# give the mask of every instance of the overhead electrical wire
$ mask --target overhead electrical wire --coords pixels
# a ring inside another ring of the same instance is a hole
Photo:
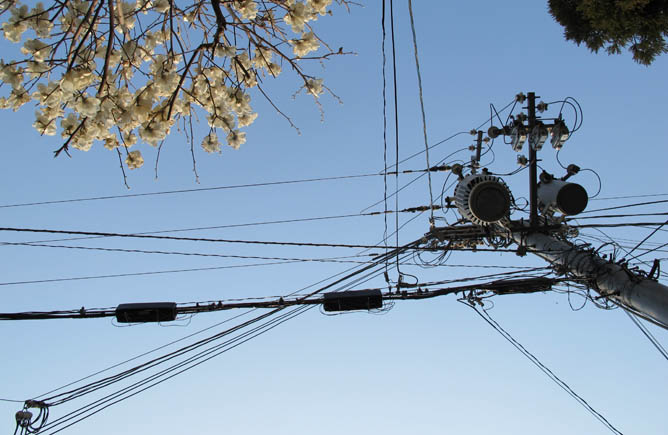
[[[642,253],[638,254],[627,261],[629,261],[629,262],[637,259],[640,257],[650,253],[653,252],[659,251],[659,252],[663,252],[665,251],[660,251],[661,248],[668,246],[668,242],[657,247],[649,249]]]
[[[427,130],[427,125],[424,105],[423,90],[421,75],[417,41],[412,4],[412,0],[408,0],[408,6],[412,36],[417,78],[418,89],[423,129],[424,142],[425,148],[426,166],[428,178],[428,186],[430,198],[430,204],[433,205],[434,203],[432,184],[431,172],[427,170],[431,167],[429,156],[429,144]],[[434,212],[432,207],[430,210],[430,222],[433,227],[434,224]]]
[[[178,339],[169,342],[125,360],[114,364],[61,386],[57,388],[53,389],[34,397],[38,399],[71,386],[98,375],[106,372],[143,357],[193,337],[207,331],[247,315],[257,310],[255,309],[252,309],[236,315],[207,327],[201,329]]]
[[[154,192],[130,194],[101,196],[36,202],[8,204],[0,205],[0,208],[11,208],[69,203],[92,201],[106,200],[165,195],[188,193],[246,188],[261,187],[279,185],[294,184],[327,181],[362,178],[375,177],[381,174],[374,173],[370,174],[349,175],[303,179],[287,180],[259,183],[255,183],[199,188]]]
[[[424,171],[421,175],[417,176],[407,183],[405,184],[396,191],[389,195],[388,198],[396,197],[397,194],[416,182],[424,176],[428,171]],[[455,154],[464,151],[468,149],[468,146],[457,150],[451,153],[447,156],[439,161],[437,165],[439,165],[446,161],[449,158]],[[384,201],[384,198],[374,203],[361,210],[360,213],[363,213],[379,204]]]
[[[234,347],[271,329],[284,321],[294,317],[309,308],[300,307],[288,313],[286,317],[270,320],[255,328],[240,335],[199,353],[187,359],[130,386],[117,391],[100,399],[50,423],[46,423],[42,428],[48,433],[56,433],[69,426],[93,415],[110,406],[195,367],[208,360]],[[129,375],[143,371],[148,367],[147,362],[133,369],[122,373],[102,380],[43,400],[45,402],[54,401],[54,406],[76,398],[110,385]],[[222,337],[266,318],[285,308],[281,307],[208,338],[154,360],[148,364],[152,366],[156,363],[170,360],[177,356],[207,344],[212,340]],[[382,264],[382,257],[376,264],[368,265],[358,269],[333,282],[314,291],[305,297],[310,297],[347,280]],[[414,242],[391,251],[391,255],[399,255],[411,246]],[[56,426],[70,423],[57,430],[53,430]]]
[[[48,430],[73,420],[68,426],[91,416],[113,404],[131,397],[176,375],[191,369],[204,362],[236,346],[229,346],[232,342],[244,339],[241,343],[246,342],[245,338],[263,328],[266,330],[274,328],[265,328],[268,323],[283,323],[281,318],[271,320],[260,326],[205,351],[199,353],[185,361],[176,364],[145,379],[95,401],[64,416],[51,423],[45,425],[44,429]],[[461,288],[438,289],[427,296],[419,293],[414,294],[418,299],[459,292],[468,288]],[[110,385],[108,381],[80,389],[81,393],[76,393],[67,397],[65,400],[71,400],[78,397],[82,394],[87,394],[97,389]],[[284,316],[290,316],[295,317],[299,314],[296,309]],[[147,384],[150,385],[131,394],[127,393]],[[177,369],[181,369],[173,375],[164,377]],[[115,383],[120,379],[116,377],[109,381]],[[56,433],[64,428],[51,432]],[[160,381],[152,382],[161,377]],[[63,393],[58,396],[61,396],[69,393]],[[251,338],[259,335],[251,335]],[[142,367],[142,372],[146,367]],[[202,360],[203,356],[207,358]]]
[[[67,234],[93,236],[162,240],[215,243],[238,244],[265,245],[311,247],[346,248],[375,249],[379,247],[376,245],[352,244],[319,242],[269,241],[251,240],[189,237],[163,236],[151,234],[138,234],[88,231],[47,229],[27,228],[5,227],[0,227],[0,232],[40,233],[59,234]],[[651,225],[654,223],[637,223],[636,225]],[[23,243],[30,244],[30,242],[20,242]],[[583,225],[580,227],[587,227],[587,225]],[[434,249],[432,248],[421,248],[424,249]]]
[[[581,214],[591,213],[595,212],[613,210],[617,209],[633,207],[647,205],[651,205],[664,203],[668,203],[668,200],[659,200],[655,201],[644,202],[638,203],[628,204],[617,206],[609,207],[583,211]]]
[[[668,360],[668,353],[666,350],[651,332],[637,319],[636,319],[635,315],[624,309],[625,314],[627,315],[643,334],[657,350],[664,358],[664,359]]]
[[[65,230],[23,228],[1,227],[0,231],[13,232],[36,233],[65,234],[111,237],[148,239],[181,241],[200,242],[226,243],[237,244],[266,245],[323,247],[338,248],[378,248],[373,245],[351,244],[343,244],[319,242],[304,242],[244,240],[211,238],[180,237],[172,236],[163,236],[151,234],[135,234],[104,232],[81,231]]]
[[[255,311],[255,309],[251,310],[215,324],[206,328],[201,329],[193,333],[179,339],[170,342],[152,349],[139,355],[118,363],[99,371],[69,383],[63,386],[34,397],[39,399],[54,392],[70,386],[92,377],[110,370],[147,355],[187,339],[228,322],[231,321]],[[345,274],[355,269],[356,265],[349,268],[294,291],[287,295],[293,295],[321,284],[329,280]]]
[[[629,255],[628,251],[631,247],[621,245],[617,240],[623,241],[618,238],[614,239],[609,235],[604,232],[598,228],[592,228],[603,235],[607,239],[602,239],[599,237],[584,234],[580,234],[580,237],[589,238],[604,244],[604,245],[598,248],[600,250],[606,244],[610,244],[622,251],[624,251],[625,255]],[[663,252],[667,252],[659,250],[662,247],[657,244],[655,248],[637,248],[639,249],[651,252],[656,251]],[[668,277],[668,273],[661,271],[659,271],[660,276]],[[652,265],[642,260],[639,262],[647,266],[652,267]],[[611,255],[611,259],[616,260],[616,250]],[[639,257],[639,256],[634,257],[627,262],[629,262]],[[646,245],[652,242],[645,242]],[[641,255],[647,254],[646,252]]]
[[[584,399],[579,395],[565,382],[555,374],[534,355],[530,352],[509,333],[504,329],[489,315],[488,311],[484,309],[480,310],[476,307],[474,302],[462,301],[463,303],[471,308],[497,332],[505,339],[509,342],[544,373],[556,384],[565,391],[612,432],[619,435],[623,434],[614,426],[599,412],[595,409]]]
[[[650,226],[652,230],[654,226],[661,226],[665,223],[661,222],[623,222],[621,223],[599,223],[589,224],[569,225],[570,227],[575,228],[601,228],[630,227],[645,227]]]
[[[578,220],[585,219],[599,219],[622,218],[632,217],[655,216],[663,216],[668,215],[668,212],[659,212],[655,213],[644,213],[626,214],[608,215],[586,216],[580,216],[571,218],[567,218],[566,221]]]
[[[302,263],[305,261],[289,260],[281,261],[220,266],[176,269],[153,271],[135,272],[112,274],[54,278],[31,280],[0,282],[0,286],[10,286],[40,284],[62,282],[92,280],[101,279],[120,278],[144,276],[170,274],[178,273],[197,272],[232,269],[281,265],[297,263]],[[492,249],[480,248],[475,249],[471,248],[450,248],[449,251],[497,252],[503,252],[516,253],[515,250]],[[404,263],[402,260],[401,265],[418,265],[414,263]],[[450,267],[447,265],[438,265],[438,267]],[[364,262],[361,264],[369,264],[372,262]],[[488,267],[486,266],[471,266],[474,267]]]
[[[43,426],[44,434],[54,434],[88,418],[115,404],[128,399],[175,376],[198,366],[214,357],[226,352],[271,329],[278,324],[284,323],[280,320],[290,319],[292,314],[303,307],[299,308],[268,321],[261,325],[210,348],[200,352],[179,363],[173,365],[141,380],[105,396],[89,404],[79,408]],[[83,394],[87,394],[117,382],[120,380],[113,378],[98,386],[94,386],[78,395],[75,394],[67,397],[57,404],[61,404],[79,397]],[[279,308],[255,318],[245,323],[243,327],[249,326],[256,322],[264,319],[284,309]],[[166,362],[183,353],[177,353],[172,355],[167,355]],[[242,328],[235,328],[226,331],[225,336],[237,331]],[[140,373],[147,369],[140,366],[136,373]],[[52,430],[59,426],[64,426],[56,430]]]
[[[668,196],[668,193],[658,193],[654,194],[634,195],[606,197],[591,199],[596,201],[609,200],[625,199],[640,198],[653,197]]]
[[[212,257],[222,258],[245,259],[275,260],[287,263],[300,262],[338,263],[359,264],[369,264],[373,259],[363,260],[353,260],[356,259],[375,256],[375,254],[360,254],[348,256],[313,258],[283,257],[275,257],[210,253],[171,251],[150,250],[115,248],[63,245],[38,244],[30,242],[28,243],[0,242],[0,245],[35,247],[42,247],[66,249],[127,253],[147,254],[189,256]],[[284,263],[264,263],[255,265],[263,265],[282,264]],[[496,267],[494,266],[480,266],[473,265],[468,267]],[[241,267],[249,267],[254,265],[238,265]],[[409,265],[415,263],[403,262],[401,263]],[[458,267],[467,267],[466,265],[458,265]],[[449,266],[444,263],[442,266]]]
[[[393,82],[394,112],[394,125],[395,147],[395,191],[394,195],[395,203],[395,210],[399,209],[399,151],[399,117],[398,94],[397,78],[396,57],[395,31],[394,26],[393,0],[389,0],[390,8],[390,27],[392,54]],[[395,245],[399,247],[399,218],[398,213],[395,216]],[[399,281],[401,278],[401,273],[398,260],[396,263],[396,268]]]
[[[386,61],[386,31],[385,27],[386,15],[386,0],[382,0],[381,28],[382,36],[382,44],[381,48],[382,54],[382,79],[383,135],[383,159],[384,165],[383,174],[384,196],[384,223],[383,242],[386,254],[388,251],[388,243],[387,245],[388,235],[388,185],[387,174],[388,170],[387,147],[388,143],[387,138],[387,98]],[[388,263],[386,260],[385,267],[385,274],[388,275]]]
[[[234,224],[198,227],[183,228],[140,232],[133,232],[133,234],[145,235],[174,233],[179,232],[185,232],[202,231],[266,225],[294,223],[351,218],[362,217],[377,216],[385,213],[380,211],[361,213],[341,215],[325,216],[267,221]],[[88,240],[99,238],[105,238],[108,236],[87,236],[85,237],[78,237],[51,239],[21,242],[28,244],[46,243],[68,241]],[[398,212],[414,213],[426,210],[425,206],[413,207],[401,210]],[[386,212],[387,214],[394,213],[393,209]]]
[[[236,265],[216,266],[211,267],[189,268],[154,271],[137,272],[97,275],[70,277],[30,280],[6,282],[0,282],[0,286],[10,286],[34,284],[89,280],[129,277],[131,277],[168,274],[190,272],[197,272],[219,270],[243,268],[266,266],[279,265],[291,263],[298,263],[302,261],[279,261],[275,262],[256,263]]]
[[[664,226],[668,224],[668,220],[658,226],[648,235],[641,241],[637,244],[631,250],[627,255],[629,256],[638,248],[649,239],[658,231]],[[634,260],[637,257],[633,257]]]
[[[392,287],[388,287],[388,293],[383,294],[383,300],[392,299],[399,299],[403,300],[419,298],[423,299],[450,294],[446,290],[461,292],[465,290],[493,290],[500,294],[505,294],[535,292],[543,292],[547,290],[546,284],[552,285],[571,278],[548,278],[549,273],[535,274],[540,271],[550,271],[549,266],[540,268],[527,268],[520,270],[477,276],[411,284],[403,283],[394,287],[398,291],[393,294]],[[208,313],[237,309],[265,308],[270,309],[300,305],[319,305],[324,303],[323,297],[312,298],[302,295],[297,295],[290,298],[281,296],[265,297],[255,297],[202,301],[176,304],[176,315]],[[116,307],[106,308],[81,308],[50,311],[37,311],[6,313],[0,313],[0,320],[7,321],[27,320],[68,319],[88,320],[109,317],[116,317]],[[464,286],[433,289],[439,286],[464,282],[470,282]],[[358,292],[372,290],[379,291],[383,288],[376,288],[353,289]],[[359,277],[364,280],[377,273],[377,269],[366,276]],[[484,279],[498,278],[491,282],[478,282]],[[523,288],[528,284],[537,288],[531,290]],[[349,287],[357,283],[351,280]],[[406,292],[410,288],[414,293]],[[516,290],[508,289],[515,286]]]
[[[96,247],[69,245],[64,245],[42,244],[30,242],[4,242],[0,241],[0,245],[34,247],[43,247],[63,249],[84,250],[110,252],[129,253],[148,254],[167,255],[188,256],[243,259],[276,260],[280,261],[301,262],[343,263],[350,263],[365,264],[370,261],[354,261],[355,258],[367,257],[370,255],[356,255],[336,257],[310,258],[286,257],[257,256],[247,255],[227,254],[173,251],[151,250],[118,248]]]

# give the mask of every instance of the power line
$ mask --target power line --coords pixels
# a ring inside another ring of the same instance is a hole
[[[264,245],[290,246],[311,247],[349,248],[370,249],[375,249],[379,247],[378,245],[348,244],[339,243],[313,242],[268,241],[231,239],[204,238],[164,236],[149,234],[140,234],[101,232],[70,230],[40,229],[32,228],[0,227],[0,231],[12,232],[33,233],[67,234],[106,237],[131,238],[163,240],[217,243]],[[437,250],[438,248],[425,247],[418,249],[429,250]],[[640,223],[634,225],[654,225],[651,223]],[[471,250],[484,251],[484,248],[476,249]],[[585,224],[579,227],[587,227]],[[29,244],[32,242],[20,242]],[[493,250],[499,252],[501,250]]]
[[[269,182],[232,185],[203,188],[185,189],[166,191],[144,193],[117,195],[101,196],[37,202],[9,204],[0,205],[0,208],[10,208],[45,205],[105,200],[119,199],[177,194],[236,189],[280,185],[305,183],[327,181],[373,177],[375,177],[381,174],[360,174],[358,175],[351,175],[303,179],[289,180]]]
[[[69,383],[65,385],[34,397],[40,398],[70,386],[117,367],[167,347],[187,339],[228,322],[248,314],[254,311],[254,309],[238,315],[231,318],[195,332],[179,339],[173,341],[157,347],[141,354],[116,364]],[[358,266],[354,266],[340,272],[301,288],[283,296],[291,296],[300,292],[321,284],[329,280],[345,274],[353,270]]]
[[[403,291],[395,293],[390,291],[382,295],[383,300],[403,300],[432,298],[465,291],[478,289],[503,294],[542,292],[549,290],[553,284],[566,279],[549,278],[527,274],[528,273],[549,268],[528,268],[530,269],[434,282],[427,282],[408,286],[404,283],[396,288],[413,288],[412,292]],[[267,308],[271,309],[299,305],[318,305],[324,302],[323,297],[311,298],[302,295],[291,298],[279,296],[261,298],[253,297],[238,299],[227,299],[182,303],[177,304],[176,309],[177,315],[206,313],[224,311],[234,309]],[[45,311],[29,311],[9,313],[0,313],[0,320],[35,320],[58,319],[93,319],[116,316],[116,307],[98,308]],[[435,286],[480,280],[484,278],[503,278],[492,282],[479,282],[461,286],[442,288],[434,288]],[[379,287],[374,288],[354,289],[354,291],[383,290]]]
[[[641,241],[637,244],[631,250],[627,255],[631,256],[630,255],[645,242],[650,238],[665,225],[668,224],[668,220],[667,220],[656,228],[648,235]],[[634,260],[637,257],[633,257]]]
[[[298,307],[297,309],[282,315],[240,335],[199,353],[187,359],[130,386],[97,400],[90,404],[78,409],[55,421],[42,426],[46,430],[50,430],[59,425],[65,424],[73,419],[83,416],[65,427],[87,418],[116,403],[163,382],[237,346],[271,329],[277,325],[306,311],[310,308]],[[79,388],[44,400],[50,401],[59,396],[60,400],[46,405],[51,406],[68,401],[117,382],[126,377],[140,372],[198,348],[232,332],[235,332],[253,323],[266,318],[283,309],[285,308],[281,307],[222,332],[181,349],[143,364],[132,369]],[[306,295],[305,299],[341,283],[382,264],[385,256],[381,256],[376,264],[368,265],[350,273],[341,278]],[[417,242],[413,242],[393,250],[389,255],[399,255]],[[148,384],[150,385],[131,394],[127,393]],[[50,433],[59,432],[62,428]],[[176,370],[174,374],[166,375]],[[108,402],[106,406],[100,406]],[[96,411],[90,412],[97,407]]]
[[[279,220],[244,223],[223,225],[172,229],[155,231],[137,232],[133,232],[133,234],[144,235],[200,231],[235,228],[279,224],[304,222],[350,218],[360,217],[377,216],[385,213],[390,214],[395,212],[393,209],[385,212],[381,211],[341,215],[326,216],[303,218],[298,218]],[[86,237],[81,237],[65,238],[30,241],[22,242],[27,244],[46,243],[66,241],[88,240],[98,238],[104,238],[107,236],[90,236]],[[399,210],[399,212],[412,213],[421,212],[429,208],[425,206],[418,206]],[[433,206],[437,209],[443,207],[439,206]],[[445,206],[449,208],[454,208],[454,206]]]
[[[668,359],[668,354],[661,344],[641,322],[631,313],[625,309],[622,309],[643,334],[659,352],[667,361]]]
[[[326,247],[337,248],[356,248],[373,249],[378,247],[371,245],[326,243],[314,242],[292,242],[244,240],[205,238],[182,237],[141,234],[82,231],[45,229],[1,227],[0,231],[36,233],[66,234],[92,236],[149,239],[199,242],[204,242],[242,244],[267,245],[292,246]]]
[[[651,226],[651,227],[664,225],[664,222],[631,222],[629,223],[602,224],[591,224],[571,225],[568,227],[575,228],[596,228],[605,227],[609,228],[620,227],[640,227]]]
[[[274,257],[228,254],[203,253],[195,252],[168,251],[115,248],[96,247],[65,245],[59,245],[43,244],[31,242],[0,242],[0,245],[34,247],[42,247],[109,252],[130,253],[168,255],[212,257],[242,259],[277,260],[285,263],[302,262],[340,263],[359,264],[368,264],[372,262],[372,259],[366,260],[352,260],[356,258],[373,257],[377,254],[360,254],[348,256],[315,258],[283,257]],[[504,268],[520,269],[520,267],[514,266],[470,265],[457,264],[457,265],[442,264],[438,267]],[[402,264],[413,265],[418,265],[418,263],[402,262]],[[244,266],[249,267],[254,265],[237,265],[240,267]],[[272,264],[282,264],[280,263],[266,263],[267,265]]]
[[[461,302],[470,307],[498,333],[509,342],[543,372],[554,382],[565,391],[593,415],[612,432],[621,435],[623,434],[618,430],[601,414],[597,411],[585,400],[580,396],[565,382],[556,375],[535,356],[530,352],[509,333],[498,324],[489,314],[485,309],[479,310],[473,301],[467,302]]]
[[[658,201],[653,201],[637,203],[617,206],[612,207],[602,208],[591,210],[586,210],[582,212],[582,214],[595,212],[602,211],[613,210],[617,209],[633,207],[645,205],[650,205],[663,203],[667,203],[668,201],[668,200],[656,200]]]
[[[241,268],[265,266],[294,263],[299,261],[281,261],[279,262],[273,262],[235,265],[208,267],[184,269],[176,269],[160,271],[155,271],[128,273],[100,275],[90,276],[70,277],[49,279],[8,282],[1,282],[0,286],[6,286],[49,283],[74,281],[115,278],[166,274],[190,272],[195,272]]]
[[[599,219],[622,218],[632,217],[655,216],[663,216],[668,215],[668,212],[660,212],[656,213],[646,213],[624,214],[608,215],[586,216],[581,216],[569,218],[565,219],[568,221],[578,220],[585,219]]]
[[[624,199],[638,198],[653,197],[668,196],[668,193],[658,193],[656,194],[635,195],[621,196],[608,197],[598,198],[590,198],[591,201],[609,200]]]
[[[424,143],[425,147],[426,165],[427,171],[431,166],[429,156],[429,149],[427,131],[427,127],[424,104],[423,91],[420,69],[417,40],[412,5],[412,0],[408,0],[408,6],[412,36],[416,68],[419,98],[423,128]],[[430,199],[430,204],[434,204],[432,185],[431,172],[427,172],[428,176],[428,184]],[[434,216],[433,209],[430,210],[430,221],[431,225],[434,225]]]
[[[389,0],[390,8],[390,27],[392,54],[393,82],[394,112],[394,125],[395,147],[395,191],[394,195],[395,199],[395,210],[399,209],[399,177],[398,173],[399,169],[399,125],[398,92],[397,79],[396,56],[395,31],[394,26],[393,0]],[[395,245],[399,246],[399,218],[398,213],[395,216]],[[397,260],[396,267],[399,281],[401,278],[401,274],[398,261]]]
[[[284,261],[279,261],[233,265],[193,268],[138,272],[85,276],[55,278],[7,282],[0,282],[0,286],[9,286],[39,284],[49,283],[104,279],[132,277],[194,272],[198,272],[220,270],[282,265],[318,261],[316,260],[286,260]],[[464,265],[459,264],[453,265],[444,264],[435,267],[446,267],[459,268],[463,267],[480,268],[501,268],[504,266],[492,266],[482,265],[478,266]],[[453,250],[484,252],[516,252],[509,250],[479,249],[458,249]],[[337,261],[337,263],[372,264],[373,261],[362,262],[344,261]],[[416,265],[416,263],[408,263],[401,261],[400,265]]]

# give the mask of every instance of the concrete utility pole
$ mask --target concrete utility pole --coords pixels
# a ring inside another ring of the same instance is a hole
[[[565,227],[554,215],[570,216],[578,214],[585,210],[588,200],[587,191],[581,186],[566,180],[581,170],[575,165],[568,165],[566,175],[558,178],[544,170],[540,177],[540,184],[537,177],[538,153],[549,138],[553,149],[558,151],[579,127],[577,119],[571,133],[562,117],[562,111],[565,104],[570,104],[578,115],[579,104],[563,101],[557,118],[537,116],[537,111],[543,114],[548,108],[548,104],[543,102],[536,104],[535,92],[518,93],[514,102],[522,104],[527,100],[526,114],[509,115],[510,123],[498,127],[491,125],[487,135],[492,139],[502,136],[509,140],[512,150],[519,153],[527,141],[529,158],[518,156],[518,163],[529,166],[529,222],[510,221],[512,193],[503,180],[484,168],[478,173],[482,135],[480,131],[471,131],[477,134],[476,152],[468,174],[459,171],[459,182],[454,191],[454,203],[464,221],[471,222],[469,226],[454,226],[432,229],[428,235],[440,241],[456,242],[460,240],[480,241],[492,235],[505,237],[519,245],[520,249],[536,254],[554,266],[557,271],[566,273],[598,292],[601,296],[607,298],[663,327],[668,329],[668,288],[652,278],[659,265],[656,261],[648,277],[629,270],[625,265],[606,260],[596,253],[551,236]]]
[[[512,232],[512,238],[519,245],[555,266],[561,267],[579,278],[586,280],[599,294],[634,310],[654,321],[660,326],[668,329],[668,287],[652,279],[646,278],[629,271],[617,264],[606,261],[595,253],[586,251],[571,244],[542,233],[534,232],[529,233],[519,232]]]
[[[530,224],[533,229],[538,225],[538,214],[537,209],[538,205],[537,190],[537,151],[536,147],[530,144],[529,147],[529,186],[530,194],[529,198],[530,216]],[[535,102],[536,96],[534,92],[528,92],[528,104],[527,108],[528,114],[528,131],[530,135],[536,125],[536,106]]]

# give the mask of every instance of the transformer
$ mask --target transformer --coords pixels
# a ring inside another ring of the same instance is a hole
[[[461,179],[455,189],[454,196],[455,204],[463,218],[477,225],[489,225],[508,218],[510,213],[511,195],[508,187],[501,178],[483,172],[480,174],[471,174]]]
[[[564,215],[575,215],[584,211],[588,203],[588,195],[585,189],[581,185],[547,177],[541,177],[541,181],[538,186],[538,206],[542,213],[547,215],[551,215],[558,212]]]

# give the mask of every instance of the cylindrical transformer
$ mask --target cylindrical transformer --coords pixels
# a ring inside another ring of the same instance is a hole
[[[541,182],[538,186],[538,197],[539,207],[543,213],[552,213],[556,211],[565,215],[575,215],[584,211],[588,203],[588,195],[585,189],[581,185],[560,180],[554,179],[545,182]]]
[[[463,218],[468,220],[477,225],[489,225],[500,221],[509,217],[511,198],[510,192],[506,184],[498,177],[483,173],[480,174],[470,174],[459,181],[454,194],[455,204]]]

